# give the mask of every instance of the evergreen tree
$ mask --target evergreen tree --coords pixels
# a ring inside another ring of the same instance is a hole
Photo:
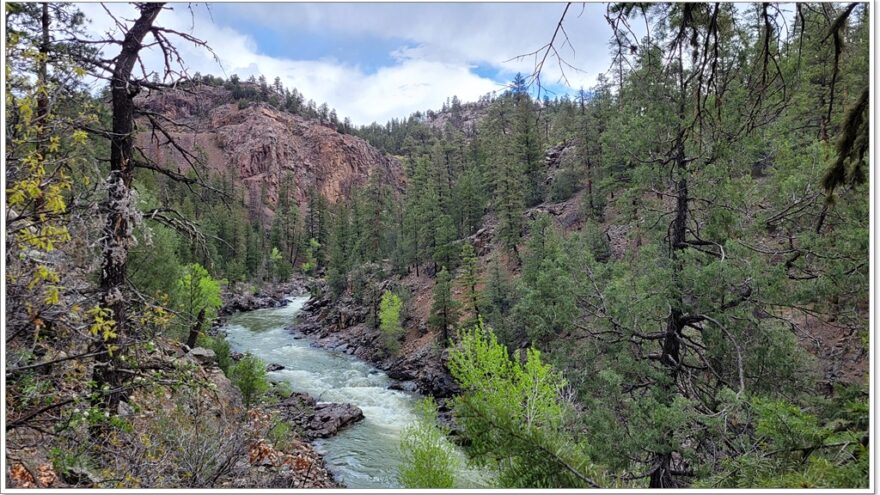
[[[518,244],[522,236],[523,222],[522,215],[525,204],[525,196],[523,180],[524,172],[522,165],[510,151],[512,147],[508,130],[510,109],[509,105],[502,103],[491,109],[487,118],[486,133],[493,136],[487,145],[494,190],[494,209],[499,222],[497,233],[500,242],[505,249],[516,254]]]
[[[517,168],[522,170],[525,178],[524,197],[525,206],[533,206],[543,201],[545,193],[544,180],[546,174],[541,141],[537,125],[537,115],[533,103],[527,94],[519,94],[514,100],[515,109],[514,114],[514,124],[512,142],[512,159],[518,164]]]
[[[478,259],[474,249],[470,242],[466,241],[462,243],[461,258],[461,268],[460,281],[464,289],[467,308],[471,315],[471,319],[464,324],[465,327],[475,324],[482,319],[481,308],[483,305],[482,296],[477,289],[480,279],[478,263]]]
[[[308,212],[306,218],[306,230],[309,240],[314,239],[315,243],[308,242],[312,245],[314,257],[319,267],[324,265],[326,256],[323,246],[328,246],[329,229],[327,223],[327,206],[325,198],[320,193],[314,185],[308,189]]]
[[[518,322],[525,337],[538,347],[545,347],[549,340],[560,337],[564,332],[569,331],[578,312],[576,306],[574,285],[563,242],[559,237],[548,216],[544,215],[534,221],[530,227],[530,237],[522,267],[522,296],[513,309],[514,320]]]
[[[443,270],[453,270],[456,261],[458,248],[455,243],[456,239],[456,232],[451,217],[445,214],[441,214],[435,223],[433,260],[435,264]]]
[[[431,313],[428,322],[433,328],[440,331],[441,341],[441,345],[445,346],[449,339],[449,329],[457,325],[459,317],[459,310],[460,304],[453,298],[452,291],[452,281],[449,272],[444,268],[437,274],[433,291],[433,301],[431,309]]]
[[[459,178],[452,193],[454,207],[452,211],[453,219],[460,235],[466,237],[475,233],[481,225],[484,211],[485,199],[480,172],[472,165]]]
[[[327,266],[328,280],[331,289],[336,295],[340,295],[345,290],[347,283],[347,275],[354,263],[352,245],[354,238],[351,232],[351,226],[349,214],[350,209],[347,205],[340,203],[336,209],[335,215],[333,215],[333,229],[330,241]]]
[[[503,266],[497,255],[489,262],[485,293],[486,306],[485,313],[487,322],[492,326],[501,332],[507,328],[505,320],[514,304],[516,299],[515,289],[506,270]]]

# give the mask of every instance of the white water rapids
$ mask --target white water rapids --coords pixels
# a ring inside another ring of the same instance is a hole
[[[328,468],[341,483],[350,488],[392,488],[400,486],[396,476],[401,457],[399,450],[400,434],[403,428],[415,419],[413,409],[418,397],[412,394],[387,388],[391,381],[386,374],[367,363],[351,356],[311,346],[306,338],[299,338],[283,328],[292,323],[308,297],[292,298],[288,306],[240,313],[231,317],[223,328],[233,351],[251,353],[267,363],[279,363],[286,369],[268,373],[272,381],[287,381],[293,390],[308,393],[321,402],[351,403],[362,409],[365,419],[345,429],[329,439],[316,440],[313,444],[324,457]],[[477,476],[469,470],[463,470],[458,477],[462,485],[474,486]]]

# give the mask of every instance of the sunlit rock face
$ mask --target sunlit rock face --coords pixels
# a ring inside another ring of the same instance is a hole
[[[201,86],[188,90],[175,90],[144,96],[141,101],[143,108],[160,116],[155,118],[181,147],[172,146],[162,133],[141,132],[136,139],[146,155],[160,165],[175,171],[188,172],[191,168],[184,154],[189,153],[213,175],[226,177],[246,187],[248,204],[264,203],[266,219],[270,218],[277,203],[280,184],[287,173],[292,173],[295,181],[294,198],[300,206],[306,205],[309,189],[313,187],[331,203],[347,198],[357,186],[365,185],[373,174],[393,191],[401,191],[404,179],[400,161],[378,150],[362,139],[348,134],[342,134],[328,124],[294,115],[265,103],[240,103],[235,101],[229,91],[222,87]]]

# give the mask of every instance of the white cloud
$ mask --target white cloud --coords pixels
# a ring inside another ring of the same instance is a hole
[[[514,59],[519,55],[537,50],[549,41],[565,7],[564,3],[407,3],[377,4],[369,3],[347,4],[330,3],[265,4],[227,4],[226,7],[242,18],[272,27],[327,32],[354,33],[389,39],[405,39],[413,41],[414,47],[404,47],[404,51],[416,53],[422,58],[449,62],[486,64],[510,72],[530,72],[534,67],[534,58]],[[570,63],[585,72],[566,71],[572,86],[591,86],[599,73],[607,70],[610,62],[607,43],[611,34],[604,17],[606,7],[602,4],[571,5],[564,24],[571,43],[560,51]],[[561,76],[555,63],[547,63],[545,80],[555,82]]]
[[[223,6],[242,18],[267,27],[367,35],[383,39],[402,39],[411,41],[392,52],[393,64],[368,72],[356,64],[330,59],[306,60],[268,56],[261,52],[254,39],[230,26],[216,24],[204,7],[194,7],[191,12],[184,4],[171,4],[172,9],[162,11],[156,24],[191,33],[209,43],[219,59],[222,69],[204,49],[179,41],[177,45],[190,71],[226,76],[236,73],[243,77],[263,73],[270,81],[278,75],[287,87],[296,87],[308,98],[335,108],[340,116],[349,116],[355,124],[385,121],[393,117],[403,117],[414,111],[439,107],[452,94],[467,102],[500,87],[497,82],[473,72],[474,65],[481,64],[503,73],[531,72],[534,60],[506,60],[539,47],[548,41],[561,13],[562,4],[229,4]],[[568,71],[573,87],[592,85],[598,72],[607,69],[606,35],[595,34],[604,23],[600,15],[604,8],[590,3],[581,19],[577,17],[579,8],[573,6],[566,25],[577,53],[566,52],[571,62],[587,71],[584,75]],[[80,8],[93,20],[92,30],[101,33],[113,30],[113,22],[98,4],[81,4]],[[109,8],[121,18],[133,19],[136,12],[128,4],[108,4]],[[163,60],[157,49],[152,49],[144,57],[149,67],[159,67]],[[553,84],[559,76],[554,64],[547,65],[544,81]],[[118,48],[111,45],[109,56]]]

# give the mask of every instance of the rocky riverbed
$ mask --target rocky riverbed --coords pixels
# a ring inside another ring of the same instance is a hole
[[[295,392],[274,407],[287,422],[295,427],[300,437],[306,440],[312,440],[316,438],[327,438],[337,434],[341,429],[364,419],[363,411],[356,406],[346,403],[341,404],[333,403],[318,403],[315,398],[305,392]]]
[[[367,324],[369,308],[356,303],[350,295],[344,295],[333,302],[325,290],[317,290],[325,296],[310,298],[302,308],[295,323],[288,328],[294,333],[307,336],[314,345],[352,355],[372,363],[384,371],[396,382],[391,385],[393,389],[417,392],[440,399],[452,397],[459,389],[446,369],[447,352],[439,353],[433,345],[414,346],[411,352],[401,352],[397,357],[384,351],[380,331]]]
[[[218,312],[220,317],[218,323],[225,321],[229,316],[239,312],[285,306],[288,302],[288,297],[292,295],[299,295],[308,293],[308,278],[300,276],[286,282],[266,285],[260,288],[247,284],[238,283],[225,287],[221,295],[223,303]]]

